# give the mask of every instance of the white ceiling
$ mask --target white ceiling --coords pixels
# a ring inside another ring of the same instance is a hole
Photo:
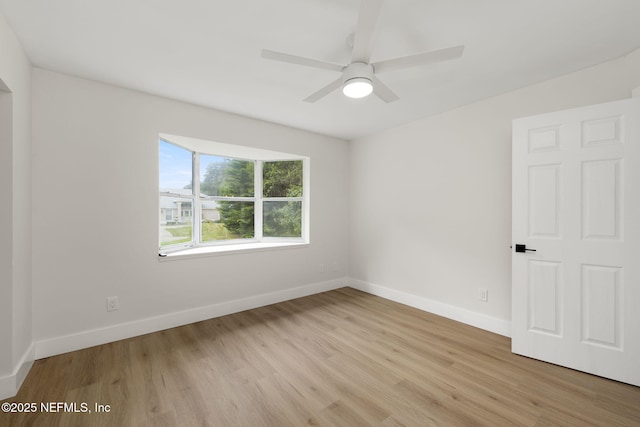
[[[372,62],[460,44],[467,46],[462,59],[383,74],[381,78],[401,99],[388,105],[374,96],[359,100],[347,99],[338,91],[311,105],[301,100],[338,77],[337,73],[261,59],[262,47],[341,64],[349,63],[350,51],[345,39],[354,31],[361,0],[0,0],[0,11],[17,35],[35,66],[346,139],[359,137],[514,89],[620,57],[640,47],[640,0],[385,0],[375,34]]]

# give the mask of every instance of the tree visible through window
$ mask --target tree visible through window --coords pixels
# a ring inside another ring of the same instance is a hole
[[[265,162],[263,166],[263,195],[264,199],[263,218],[263,231],[265,236],[274,237],[301,237],[302,216],[302,204],[298,199],[303,196],[302,161],[280,161],[278,162]]]
[[[160,248],[175,248],[205,244],[250,241],[260,241],[264,238],[280,239],[303,238],[303,204],[304,200],[303,177],[304,160],[261,160],[241,159],[191,151],[160,139]],[[196,185],[193,185],[193,177],[197,177]]]

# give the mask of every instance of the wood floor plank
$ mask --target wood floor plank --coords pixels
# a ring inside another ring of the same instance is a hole
[[[349,288],[345,288],[36,361],[17,396],[5,402],[46,404],[50,402],[88,404],[92,413],[64,412],[0,413],[0,426],[318,426],[589,426],[640,426],[640,388],[511,354],[509,339]],[[109,412],[95,412],[95,404],[109,405]]]

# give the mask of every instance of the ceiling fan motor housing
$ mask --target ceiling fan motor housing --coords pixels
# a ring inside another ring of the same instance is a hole
[[[343,70],[343,84],[348,82],[350,80],[359,78],[360,79],[366,79],[373,83],[373,79],[374,71],[372,65],[362,62],[355,62],[346,66]]]

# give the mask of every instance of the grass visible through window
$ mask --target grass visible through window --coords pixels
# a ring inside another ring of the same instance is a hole
[[[202,242],[209,241],[223,240],[238,239],[242,237],[240,235],[229,232],[224,224],[211,221],[205,221],[201,223],[202,235]],[[160,245],[171,245],[189,242],[191,238],[192,229],[191,225],[185,225],[183,226],[177,226],[165,227],[165,230],[171,234],[175,238],[181,238],[179,239],[172,239],[168,241],[163,241]]]

